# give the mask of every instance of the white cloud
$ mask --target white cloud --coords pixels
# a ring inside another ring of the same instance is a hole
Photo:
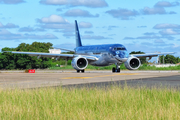
[[[70,50],[74,51],[72,50],[77,46],[75,44],[71,43],[65,43],[61,44],[57,44],[53,46],[56,48],[62,48]]]
[[[113,9],[105,12],[111,15],[115,18],[121,18],[123,20],[129,20],[131,16],[132,17],[133,16],[134,17],[140,14],[139,13],[139,12],[135,10],[130,10],[122,8],[117,8],[119,9]]]
[[[24,0],[0,0],[0,3],[7,4],[17,4],[25,2]]]
[[[160,7],[148,8],[150,7],[146,7],[142,10],[143,14],[147,15],[158,14],[167,14],[167,13],[164,8]]]
[[[12,23],[8,23],[5,25],[3,25],[0,21],[0,28],[4,28],[2,29],[7,28],[9,29],[10,28],[18,28],[19,26]]]
[[[34,28],[29,26],[27,27],[23,27],[19,29],[19,32],[34,32],[38,31],[41,32],[45,31],[45,29],[39,28]]]
[[[69,24],[71,23],[67,24],[57,24],[53,23],[55,24],[44,24],[40,25],[41,27],[41,28],[45,29],[43,28],[50,29],[58,29],[71,30],[73,29],[74,31],[74,24]]]
[[[12,33],[6,30],[0,30],[0,40],[10,40],[25,39],[36,39],[40,40],[45,39],[57,39],[57,37],[55,35],[47,33],[48,34],[42,35],[30,34],[26,34]]]
[[[179,2],[172,2],[172,3],[165,1],[160,1],[156,3],[153,8],[145,7],[143,7],[145,8],[141,10],[143,14],[147,15],[160,14],[175,14],[177,13],[173,11],[167,12],[166,11],[164,8],[167,7],[171,7],[179,5]]]
[[[76,9],[71,9],[73,10],[69,10],[63,15],[67,16],[78,17],[99,17],[99,15],[98,14],[94,15],[93,15],[87,11],[86,10]]]
[[[180,32],[176,32],[175,30],[171,29],[166,29],[159,32],[159,33],[163,35],[176,35],[180,34]]]
[[[93,39],[97,40],[108,39],[112,39],[110,38],[109,38],[102,36],[89,35],[85,35],[81,37],[83,38],[81,39]]]
[[[88,22],[80,22],[79,25],[80,28],[91,28],[92,26],[92,24]]]
[[[165,43],[163,40],[159,39],[158,39],[153,42],[155,43]]]
[[[60,16],[56,15],[52,15],[48,17],[43,17],[42,19],[38,19],[39,22],[46,23],[69,23],[67,20]]]
[[[155,29],[180,29],[180,25],[176,24],[170,24],[164,23],[162,24],[158,24],[153,27]]]
[[[144,35],[146,36],[132,37],[126,37],[122,40],[132,40],[136,39],[141,40],[148,40],[161,39],[174,40],[174,37],[167,35],[169,36],[164,36],[150,35]]]
[[[105,7],[109,5],[104,1],[106,0],[41,0],[40,2],[41,4],[52,5],[61,5],[74,6],[72,7],[77,6],[82,6],[95,8],[100,7]]]
[[[173,2],[171,3],[167,1],[160,1],[156,3],[155,6],[156,7],[169,7],[178,6],[179,4],[179,2]]]

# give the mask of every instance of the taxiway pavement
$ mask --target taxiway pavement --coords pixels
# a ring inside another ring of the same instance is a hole
[[[24,71],[0,71],[0,89],[23,88],[35,88],[51,86],[63,86],[63,87],[68,86],[72,86],[93,85],[98,85],[96,86],[103,85],[108,85],[113,82],[113,83],[122,84],[126,83],[128,85],[137,86],[141,85],[152,86],[157,85],[162,86],[163,85],[174,87],[179,87],[180,85],[180,72],[178,71],[121,71],[121,73],[112,73],[109,71],[87,71],[84,73],[77,73],[74,71],[51,70],[50,70],[37,70],[36,73],[24,73]]]

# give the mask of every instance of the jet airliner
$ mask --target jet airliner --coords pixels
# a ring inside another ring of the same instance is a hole
[[[81,40],[80,34],[77,22],[75,19],[75,23],[76,43],[76,47],[74,50],[75,54],[55,54],[47,53],[27,52],[23,52],[13,51],[10,53],[21,54],[27,54],[31,56],[44,57],[54,57],[57,59],[61,58],[68,59],[72,59],[71,66],[78,72],[84,72],[88,64],[95,66],[101,66],[101,67],[110,65],[114,64],[117,66],[112,68],[112,72],[120,72],[120,65],[124,63],[126,68],[130,70],[135,70],[139,68],[141,64],[139,58],[145,57],[149,57],[149,59],[150,59],[159,55],[172,54],[173,54],[173,52],[161,53],[155,53],[143,54],[139,54],[129,55],[125,46],[121,44],[113,44],[95,45],[83,46]]]

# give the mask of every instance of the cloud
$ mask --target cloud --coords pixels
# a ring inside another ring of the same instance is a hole
[[[23,27],[19,29],[19,32],[32,32],[41,31],[39,32],[45,31],[45,29],[39,28],[33,28],[29,26],[27,27]]]
[[[144,33],[144,35],[156,35],[156,33],[152,32],[148,32]]]
[[[2,28],[5,29],[16,28],[20,27],[19,26],[12,23],[8,23],[5,25],[3,25],[0,21],[0,29]]]
[[[40,40],[45,39],[57,39],[59,38],[54,35],[49,33],[44,34],[46,35],[42,35],[30,34],[24,34],[24,37],[27,39],[42,39]]]
[[[170,24],[164,23],[162,24],[158,24],[153,27],[155,29],[180,29],[180,25],[176,24]]]
[[[50,29],[60,29],[69,30],[67,31],[74,29],[74,24],[44,24],[40,25],[41,28]]]
[[[93,34],[95,32],[91,31],[85,31],[85,34]]]
[[[55,32],[60,32],[64,34],[62,35],[68,38],[74,36],[74,32],[75,24],[73,23],[69,23],[67,20],[60,16],[56,15],[52,15],[48,17],[44,17],[40,19],[37,19],[37,22],[40,24],[38,25],[41,29],[41,30],[48,29],[55,29]],[[91,28],[92,26],[92,24],[88,22],[81,22],[79,23],[78,24],[79,28]],[[18,31],[24,32],[28,32],[28,31],[30,32],[37,31],[40,29],[36,29],[29,27],[25,27],[21,29]],[[56,17],[53,17],[54,16]]]
[[[164,36],[150,35],[144,35],[146,36],[132,37],[126,37],[122,40],[150,40],[157,39],[161,39],[174,40],[175,38],[171,36],[167,35],[169,36]]]
[[[137,38],[130,37],[126,37],[122,40],[133,40]]]
[[[74,26],[75,28],[74,24],[69,23],[65,24],[63,24],[53,23],[49,24],[46,23],[41,25],[40,24],[41,28],[45,29],[43,28],[48,29],[62,29],[67,32],[72,31],[74,31]],[[80,27],[78,28],[91,28],[92,26],[92,24],[87,22],[80,22],[78,26]]]
[[[179,35],[180,33],[180,32],[176,31],[172,29],[166,29],[159,32],[161,35]]]
[[[69,10],[63,15],[71,17],[99,17],[99,14],[93,15],[87,11],[86,10],[76,9],[71,9],[73,10]]]
[[[156,7],[172,7],[180,5],[179,4],[179,2],[173,2],[171,3],[167,1],[160,1],[156,3],[155,6]]]
[[[169,14],[178,14],[176,12],[172,11],[170,11]]]
[[[48,17],[44,17],[40,19],[37,19],[38,22],[43,23],[69,23],[67,20],[60,16],[56,15],[52,15]]]
[[[51,15],[48,17],[44,17],[40,19],[37,19],[37,22],[41,24],[38,25],[43,29],[63,29],[65,31],[72,31],[72,28],[74,31],[74,24],[69,23],[67,20],[62,17],[58,15]]]
[[[57,44],[53,46],[56,48],[62,48],[70,50],[74,51],[72,50],[77,46],[75,44],[71,43],[65,43],[61,44]]]
[[[159,39],[158,39],[153,42],[155,43],[165,43],[163,40]]]
[[[109,38],[102,36],[89,35],[85,35],[81,37],[83,38],[81,39],[94,39],[98,40],[107,39],[112,39],[110,38]]]
[[[140,51],[148,53],[151,53],[159,51],[164,52],[175,52],[180,50],[180,46],[178,49],[178,47],[174,48],[175,44],[167,43],[161,43],[163,44],[157,43],[145,42],[139,43],[141,42],[138,42],[134,43],[124,44],[128,50],[128,51],[132,51],[137,50],[135,51]]]
[[[15,4],[24,3],[26,1],[22,0],[0,0],[0,3],[3,4]]]
[[[172,7],[180,5],[179,4],[179,2],[172,2],[172,3],[165,1],[160,1],[156,3],[153,8],[145,7],[143,7],[145,8],[141,10],[144,15],[148,15],[161,14],[161,15],[164,14],[177,14],[177,13],[173,11],[167,12],[166,11],[164,8],[167,7]]]
[[[109,5],[104,1],[106,0],[41,0],[40,2],[41,4],[52,5],[64,5],[73,7],[78,6],[82,6],[94,8],[102,7],[106,7]]]
[[[150,7],[146,7],[142,10],[143,14],[147,15],[160,14],[167,14],[167,13],[164,8],[160,7],[148,8]]]
[[[114,28],[118,28],[118,26],[108,26],[108,30],[112,30]]]
[[[46,39],[57,39],[57,37],[52,34],[46,33],[48,34],[42,35],[30,34],[26,34],[12,33],[6,30],[0,30],[0,40],[10,40],[25,39],[41,39],[39,40]]]
[[[139,12],[135,10],[130,10],[122,8],[117,8],[119,9],[113,9],[105,12],[107,13],[114,17],[115,18],[121,18],[123,20],[128,20],[131,18],[129,17],[134,17],[140,14],[139,13]]]
[[[136,26],[139,28],[146,28],[148,26]]]
[[[80,22],[79,25],[80,28],[91,28],[92,26],[92,24],[88,22]]]

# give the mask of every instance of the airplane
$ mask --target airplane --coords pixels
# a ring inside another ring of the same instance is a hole
[[[173,52],[159,53],[139,54],[132,54],[130,55],[127,51],[126,47],[124,45],[120,44],[109,44],[97,45],[93,45],[83,46],[81,40],[80,34],[77,22],[77,20],[75,20],[75,24],[76,42],[76,48],[74,49],[74,53],[76,54],[56,54],[48,53],[28,52],[8,51],[4,51],[6,52],[10,52],[16,54],[27,54],[30,56],[37,56],[38,58],[43,57],[53,57],[57,59],[61,58],[66,59],[72,59],[71,65],[77,72],[77,73],[81,72],[84,73],[86,68],[88,65],[89,64],[95,66],[101,66],[99,67],[108,66],[114,64],[117,66],[115,67],[113,67],[112,70],[113,74],[115,72],[120,73],[120,65],[124,63],[126,68],[129,70],[134,70],[138,69],[141,65],[140,59],[139,58],[145,57],[149,57],[149,61],[152,57],[155,57],[159,55],[171,54],[175,54]],[[68,49],[63,49],[66,50]],[[67,50],[70,51],[72,50]]]

